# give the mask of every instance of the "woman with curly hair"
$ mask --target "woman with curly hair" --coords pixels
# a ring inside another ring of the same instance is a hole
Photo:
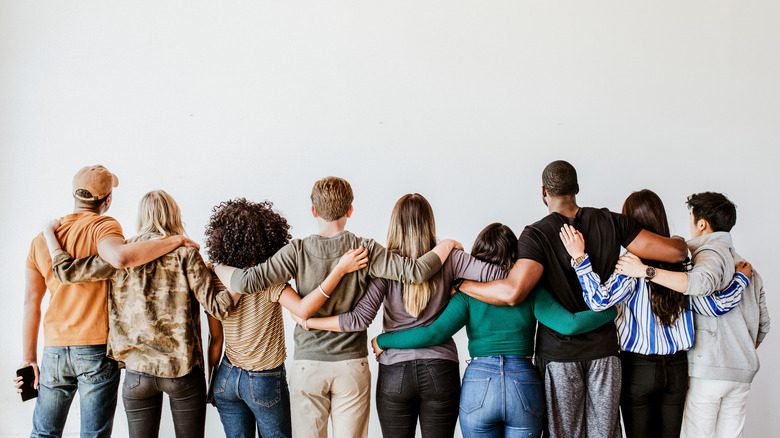
[[[108,280],[108,313],[109,327],[107,355],[126,366],[122,395],[130,437],[158,436],[163,402],[163,393],[168,393],[176,437],[204,437],[206,387],[204,373],[199,304],[210,314],[224,319],[233,307],[233,300],[227,292],[215,290],[214,284],[219,282],[207,267],[197,249],[181,247],[145,265],[123,269],[115,269],[97,255],[74,260],[61,249],[52,228],[43,231],[52,255],[54,275],[63,283],[79,283]],[[138,235],[129,241],[144,241],[185,234],[179,206],[166,191],[157,190],[147,193],[141,200],[138,211]]]
[[[347,252],[318,289],[302,298],[287,284],[276,285],[255,294],[242,294],[234,312],[221,322],[209,316],[210,337],[208,350],[209,372],[212,376],[211,389],[227,437],[255,437],[255,429],[264,438],[291,436],[290,400],[284,364],[286,354],[281,306],[301,318],[308,318],[322,306],[345,274],[364,268],[368,261],[365,249],[357,248]],[[214,263],[240,267],[250,267],[263,262],[288,243],[290,227],[285,219],[272,209],[272,202],[255,203],[242,198],[221,203],[215,207],[205,232],[208,256]],[[221,355],[223,339],[225,344],[225,354],[218,368],[214,369]]]

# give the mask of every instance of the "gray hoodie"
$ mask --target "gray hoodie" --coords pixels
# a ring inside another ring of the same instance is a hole
[[[743,293],[741,302],[727,314],[717,317],[707,317],[694,312],[695,336],[694,347],[688,352],[689,374],[692,377],[750,383],[759,368],[759,361],[755,346],[762,342],[770,327],[770,319],[766,305],[762,279],[755,270],[749,283]],[[730,234],[726,232],[714,232],[687,241],[694,265],[688,276],[687,295],[707,295],[723,290],[733,277],[736,264],[744,259],[735,252]]]

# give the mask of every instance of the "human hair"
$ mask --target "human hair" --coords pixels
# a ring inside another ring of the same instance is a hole
[[[561,160],[550,162],[544,169],[542,175],[542,184],[550,196],[558,197],[567,196],[572,196],[577,194],[579,190],[576,169],[568,162]]]
[[[81,208],[85,208],[91,210],[98,210],[111,194],[110,193],[102,198],[97,200],[86,200],[78,198],[92,198],[93,196],[91,192],[87,190],[83,189],[78,189],[74,192],[77,197],[74,197],[75,201],[77,207]]]
[[[643,228],[656,234],[666,237],[670,236],[669,226],[663,203],[658,195],[646,188],[632,193],[623,204],[622,213],[632,218]],[[649,285],[650,293],[650,310],[664,326],[671,326],[688,306],[688,300],[687,296],[650,281]],[[682,264],[669,264],[643,259],[644,264],[658,268],[675,271],[683,271]]]
[[[728,232],[732,229],[736,222],[737,217],[736,210],[736,205],[729,200],[726,196],[720,193],[712,192],[705,192],[690,195],[687,199],[686,203],[696,221],[703,219],[707,221],[713,231],[723,231]]]
[[[153,190],[144,195],[139,203],[138,212],[138,231],[139,235],[151,233],[159,234],[164,237],[175,235],[187,235],[182,221],[180,208],[174,199],[166,192],[162,190]]]
[[[518,239],[512,230],[507,226],[500,223],[492,223],[483,229],[477,237],[473,245],[471,255],[476,258],[483,261],[499,265],[507,272],[511,269],[517,259],[517,250]]]
[[[434,217],[432,209],[427,199],[418,193],[403,195],[395,204],[391,215],[387,238],[387,246],[389,250],[396,250],[403,256],[416,259],[428,252],[436,246],[436,234]],[[403,299],[404,308],[411,315],[416,318],[427,306],[435,286],[433,279],[419,284],[404,284]]]
[[[291,237],[289,233],[290,227],[285,218],[272,209],[273,205],[270,201],[255,203],[243,198],[236,198],[216,205],[205,229],[206,246],[209,259],[214,262],[236,267],[245,268],[253,266],[263,262],[288,243]]]
[[[339,177],[329,176],[315,182],[311,195],[312,204],[317,215],[327,222],[331,222],[346,216],[353,201],[353,193],[350,184],[345,180]]]

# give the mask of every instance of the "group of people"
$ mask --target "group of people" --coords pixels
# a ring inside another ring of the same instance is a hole
[[[158,436],[163,393],[167,393],[178,437],[204,436],[206,403],[215,403],[227,437],[326,437],[329,419],[334,437],[367,437],[371,389],[366,330],[383,306],[383,334],[370,341],[379,362],[375,405],[384,437],[414,437],[418,425],[424,437],[453,437],[458,419],[465,437],[537,436],[566,437],[621,437],[620,413],[627,436],[741,436],[747,395],[759,364],[756,349],[770,328],[761,279],[734,250],[729,232],[736,222],[736,208],[723,194],[706,192],[689,196],[691,240],[671,236],[663,204],[654,192],[644,189],[629,196],[620,212],[577,206],[578,182],[575,168],[565,161],[553,161],[542,172],[542,196],[550,214],[524,229],[519,238],[505,224],[491,223],[477,237],[469,256],[455,240],[438,240],[432,207],[421,194],[407,194],[397,201],[391,216],[386,247],[344,229],[353,211],[351,186],[342,178],[328,177],[314,183],[311,210],[319,225],[319,234],[291,240],[288,222],[266,202],[233,199],[215,206],[205,232],[207,264],[184,231],[179,206],[162,190],[146,193],[139,206],[138,236],[126,241],[116,220],[106,216],[118,179],[102,166],[87,166],[73,179],[74,213],[55,221],[33,240],[27,262],[23,338],[23,366],[33,366],[38,393],[31,436],[60,436],[76,389],[80,393],[82,436],[111,436],[121,365],[126,369],[122,395],[131,436]],[[288,386],[282,307],[296,320],[294,357]],[[451,336],[466,326],[470,359],[461,384],[458,352]],[[48,288],[52,297],[44,318],[44,355],[39,362],[37,343],[42,300]],[[201,337],[200,306],[208,313],[209,337],[205,356]]]

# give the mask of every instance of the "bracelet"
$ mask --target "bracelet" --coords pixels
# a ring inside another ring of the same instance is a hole
[[[309,331],[308,324],[308,320],[306,319],[307,320],[302,320],[302,326],[304,330]]]
[[[323,295],[327,298],[330,298],[330,296],[325,293],[320,284],[318,287],[319,290],[322,294]]]

